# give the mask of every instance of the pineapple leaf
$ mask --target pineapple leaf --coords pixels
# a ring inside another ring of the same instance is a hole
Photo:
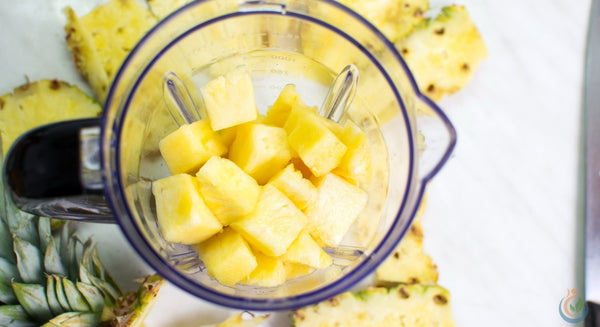
[[[35,245],[20,237],[14,237],[14,248],[17,258],[17,268],[24,283],[42,283],[44,279],[42,267],[42,259],[39,250]]]
[[[123,294],[122,290],[120,288],[116,282],[104,267],[98,255],[96,246],[91,249],[91,258],[93,265],[94,269],[96,272],[99,278],[108,282],[112,286],[119,296]]]
[[[24,310],[32,317],[38,321],[46,321],[52,317],[52,313],[48,304],[46,296],[45,287],[39,284],[32,284],[16,283],[15,281],[12,285],[16,296]]]
[[[76,282],[76,287],[86,300],[90,307],[92,312],[102,312],[105,304],[104,302],[104,298],[102,294],[99,289],[94,286],[93,285],[81,282]]]
[[[50,219],[45,217],[40,217],[38,221],[38,232],[40,243],[40,251],[41,253],[45,253],[48,246],[52,238],[52,231],[50,223]]]
[[[58,315],[65,312],[58,299],[54,280],[54,276],[47,276],[46,291],[46,297],[50,308],[54,316]]]
[[[75,284],[70,280],[66,278],[62,278],[62,282],[65,293],[72,311],[83,312],[87,312],[91,310],[91,309],[84,296],[80,293]]]
[[[50,234],[50,240],[46,248],[44,259],[44,266],[46,273],[51,274],[57,274],[65,276],[67,275],[67,271],[62,262],[59,252],[56,247],[54,239]]]
[[[37,324],[31,322],[28,315],[21,305],[2,305],[0,308],[0,326],[23,327],[36,326]]]
[[[3,303],[15,303],[16,298],[12,289],[11,282],[13,280],[18,279],[18,269],[14,264],[3,258],[0,258],[0,301]]]
[[[67,312],[53,318],[41,327],[67,327],[71,326],[76,327],[94,327],[99,325],[101,316],[99,313],[79,312]]]
[[[12,235],[9,228],[7,223],[4,219],[0,219],[0,257],[5,259],[13,263],[16,263],[16,258],[15,254],[13,250]],[[1,211],[0,214],[4,214]],[[5,216],[0,216],[3,217]]]
[[[39,246],[39,239],[37,231],[37,222],[39,218],[21,211],[14,206],[11,205],[9,209],[9,215],[13,215],[9,219],[8,224],[11,231],[14,237],[19,237],[27,241],[35,246]]]
[[[67,312],[71,311],[71,310],[67,297],[66,297],[62,282],[61,281],[61,277],[56,275],[52,275],[52,276],[55,292],[56,297],[61,306],[63,310],[63,312]]]

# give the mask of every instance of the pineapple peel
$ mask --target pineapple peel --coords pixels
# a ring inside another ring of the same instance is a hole
[[[397,41],[395,45],[407,63],[414,76],[421,91],[433,100],[438,101],[445,95],[453,94],[465,86],[469,81],[478,67],[487,55],[487,49],[479,32],[464,6],[453,5],[443,8],[439,16],[434,19],[428,19],[423,21],[416,26],[412,33]]]
[[[0,97],[0,131],[4,155],[13,143],[20,135],[33,128],[49,123],[78,118],[86,118],[99,116],[102,111],[101,106],[77,87],[56,79],[46,79],[33,82],[29,82],[14,89],[13,93],[6,94]]]

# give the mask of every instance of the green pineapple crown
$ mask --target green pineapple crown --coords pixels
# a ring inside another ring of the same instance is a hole
[[[70,223],[62,224],[57,232],[53,233],[50,219],[27,214],[15,208],[5,191],[4,184],[0,184],[0,326],[49,326],[95,326],[100,324],[103,312],[115,306],[117,299],[122,296],[122,292],[104,268],[98,257],[96,249],[91,240],[84,242],[75,235]]]

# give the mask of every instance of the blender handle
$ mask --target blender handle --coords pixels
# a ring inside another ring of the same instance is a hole
[[[96,222],[116,222],[105,198],[100,170],[100,117],[59,122],[39,127],[24,134],[13,144],[6,157],[3,172],[7,191],[18,208],[32,214],[60,219]]]
[[[418,133],[423,136],[424,142],[417,147],[418,151],[422,151],[419,161],[419,177],[425,182],[429,181],[439,172],[451,155],[456,145],[457,139],[457,134],[455,128],[447,116],[440,107],[427,97],[423,95],[416,96],[417,106],[417,124]]]

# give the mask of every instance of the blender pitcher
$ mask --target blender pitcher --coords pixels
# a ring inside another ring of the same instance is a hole
[[[394,47],[378,30],[362,17],[337,2],[322,0],[290,0],[256,1],[209,0],[192,2],[164,19],[145,36],[130,53],[113,81],[101,118],[63,122],[38,128],[21,137],[11,149],[5,163],[4,172],[12,197],[19,208],[30,213],[58,218],[118,223],[130,244],[163,277],[191,294],[220,305],[249,310],[286,310],[311,304],[343,292],[360,281],[377,267],[397,245],[411,223],[427,183],[439,170],[450,156],[456,141],[455,130],[443,112],[419,90],[408,68]],[[335,261],[331,267],[288,281],[279,287],[223,286],[208,275],[204,266],[189,246],[165,242],[158,227],[151,188],[153,181],[170,174],[158,150],[158,141],[178,127],[169,111],[162,87],[164,75],[175,72],[180,77],[196,103],[203,103],[196,90],[211,79],[235,69],[243,69],[252,77],[258,109],[263,115],[285,85],[293,83],[307,105],[320,105],[337,73],[350,63],[358,68],[359,76],[354,99],[343,119],[350,119],[366,133],[373,158],[372,175],[366,188],[369,198],[367,206],[339,247],[326,249]],[[418,115],[417,107],[429,107],[430,115]],[[426,142],[418,142],[422,134]]]

